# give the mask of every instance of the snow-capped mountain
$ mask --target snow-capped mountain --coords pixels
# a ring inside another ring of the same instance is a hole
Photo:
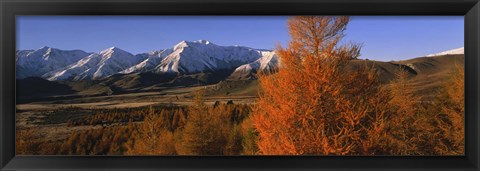
[[[31,76],[38,76],[52,81],[59,80],[94,80],[108,77],[117,74],[146,73],[144,72],[163,74],[163,73],[192,74],[203,72],[232,71],[243,65],[247,65],[245,69],[251,68],[252,70],[268,68],[276,65],[276,58],[273,51],[269,50],[263,50],[240,46],[220,46],[205,40],[200,40],[196,41],[183,41],[171,48],[153,52],[134,55],[121,49],[115,47],[109,48],[98,53],[88,53],[81,51],[63,51],[47,47],[36,50],[29,50],[17,51],[16,57],[17,65],[17,78],[25,78]]]
[[[59,69],[66,66],[74,63],[89,55],[89,53],[79,50],[61,50],[53,48],[47,47],[43,47],[36,50],[20,50],[16,52],[16,74],[17,78],[23,78],[36,76],[40,76],[48,72]]]
[[[205,40],[200,40],[196,41],[183,41],[179,43],[171,48],[167,49],[134,55],[121,49],[115,47],[109,48],[98,53],[89,53],[79,50],[61,50],[48,47],[44,47],[34,50],[20,50],[16,51],[16,75],[19,80],[28,77],[41,77],[52,81],[57,80],[93,80],[105,78],[115,74],[150,73],[176,73],[179,75],[200,73],[201,72],[209,72],[214,73],[218,72],[233,71],[229,78],[232,79],[247,79],[254,78],[257,72],[269,70],[279,66],[279,61],[274,51],[268,50],[263,50],[240,46],[223,46],[217,45]],[[454,49],[434,54],[427,55],[428,57],[452,54],[464,54],[464,47]]]
[[[237,68],[234,72],[247,72],[261,70],[269,70],[274,68],[278,64],[278,60],[277,57],[274,52],[266,52],[264,56],[251,63],[245,64]]]
[[[125,74],[127,74],[137,72],[146,72],[152,70],[167,56],[173,52],[173,49],[166,49],[164,50],[159,51],[155,51],[148,53],[140,54],[137,56],[144,56],[145,60],[127,69],[120,72],[120,73]]]
[[[434,56],[447,55],[462,54],[464,54],[464,47],[460,47],[462,48],[458,48],[450,50],[449,50],[442,52],[439,53],[426,55],[428,57]]]
[[[42,77],[52,81],[53,80],[67,80],[71,79],[75,80],[94,79],[98,79],[107,77],[120,72],[132,66],[137,64],[141,61],[144,60],[144,56],[140,55],[136,56],[130,53],[120,49],[116,47],[112,47],[107,49],[100,52],[99,54],[95,53],[88,56],[84,58],[77,62],[60,69],[44,74]]]
[[[234,70],[230,77],[232,79],[249,79],[255,76],[252,74],[256,74],[259,71],[270,71],[279,66],[279,61],[277,55],[273,52],[264,52],[264,56],[251,63],[246,64],[242,65]]]
[[[182,74],[195,73],[207,71],[216,71],[225,69],[232,70],[244,64],[252,62],[262,57],[265,52],[271,52],[267,50],[261,50],[239,46],[219,46],[208,41],[203,40],[193,42],[183,41],[173,47],[173,52],[162,60],[160,64],[154,69],[155,72],[160,73],[180,73]]]

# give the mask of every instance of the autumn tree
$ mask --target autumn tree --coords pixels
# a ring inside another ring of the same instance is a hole
[[[431,112],[421,112],[421,107],[420,105],[422,101],[421,96],[415,94],[415,88],[409,80],[410,74],[405,66],[400,66],[394,74],[394,79],[387,85],[392,97],[388,102],[393,114],[391,114],[387,121],[388,122],[387,127],[388,138],[384,140],[385,146],[391,147],[384,150],[388,154],[405,155],[422,154],[423,149],[425,149],[425,142],[422,141],[428,140],[433,127],[429,124],[429,119]]]
[[[184,126],[186,122],[186,117],[184,112],[183,109],[179,109],[175,111],[172,122],[172,127],[175,129],[183,129]]]
[[[222,124],[225,120],[225,118],[221,118],[215,113],[209,113],[208,108],[203,99],[203,91],[196,91],[194,97],[194,101],[192,105],[188,108],[188,115],[186,124],[184,128],[181,142],[178,146],[179,153],[183,155],[221,155],[227,142],[227,139],[223,133]]]
[[[291,37],[291,41],[286,48],[278,47],[277,52],[280,59],[281,66],[275,74],[260,74],[259,78],[261,87],[260,97],[253,110],[253,124],[259,136],[257,144],[259,149],[259,153],[269,155],[295,155],[318,154],[329,155],[364,154],[369,147],[362,144],[368,136],[366,130],[374,127],[375,119],[380,120],[382,116],[377,117],[375,111],[381,107],[377,101],[390,97],[385,94],[380,93],[380,85],[377,73],[372,66],[362,65],[354,69],[347,67],[349,63],[360,55],[361,45],[352,43],[340,44],[341,39],[345,36],[344,32],[349,21],[349,17],[321,16],[296,16],[288,19],[288,27]]]
[[[258,133],[254,128],[252,124],[252,120],[251,117],[247,117],[249,118],[244,119],[240,126],[241,126],[242,140],[242,150],[241,154],[246,155],[254,155],[258,154],[259,150],[257,145],[258,137]]]
[[[386,130],[387,136],[378,144],[383,145],[383,151],[385,154],[402,155],[454,155],[463,154],[464,146],[464,132],[463,128],[464,124],[464,106],[463,102],[464,96],[463,67],[457,67],[451,75],[451,79],[443,84],[439,91],[435,100],[426,101],[420,96],[415,93],[415,88],[409,79],[409,73],[406,69],[402,67],[395,73],[395,78],[388,86],[392,98],[388,103],[391,110],[391,114],[387,119]]]
[[[464,89],[464,67],[456,65],[455,69],[450,73],[450,79],[443,84],[442,90],[437,97],[439,106],[441,106],[440,112],[434,118],[438,128],[438,135],[437,139],[441,140],[441,144],[436,147],[435,150],[437,153],[447,155],[453,155],[464,154],[464,142],[465,138],[464,135],[465,131],[464,129],[465,111],[464,96],[465,98]]]
[[[167,124],[163,116],[155,112],[154,107],[150,106],[148,114],[146,115],[143,123],[139,127],[138,132],[138,136],[132,149],[128,150],[128,154],[153,155],[172,155],[176,154],[173,136],[173,133],[166,129]]]

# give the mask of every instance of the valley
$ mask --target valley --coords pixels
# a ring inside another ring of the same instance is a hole
[[[65,98],[61,100],[41,101],[17,105],[17,110],[53,110],[66,107],[73,107],[94,109],[115,108],[130,108],[154,105],[173,105],[188,106],[192,101],[192,93],[198,90],[206,89],[211,91],[211,95],[206,96],[205,100],[207,104],[212,105],[217,101],[220,102],[225,103],[229,101],[240,104],[249,104],[253,103],[257,97],[256,95],[245,95],[232,93],[227,95],[218,93],[213,91],[216,85],[208,85],[206,86],[197,86],[191,87],[154,89],[149,92],[137,92],[122,94],[117,94],[104,96],[84,97],[71,97],[65,96]],[[61,98],[62,96],[56,97]]]

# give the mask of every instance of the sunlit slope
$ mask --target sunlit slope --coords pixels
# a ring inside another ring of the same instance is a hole
[[[415,87],[418,93],[424,96],[424,97],[431,98],[435,92],[443,84],[450,79],[451,75],[454,71],[456,67],[464,67],[465,58],[463,54],[457,54],[455,55],[445,55],[429,57],[423,57],[407,60],[402,61],[398,61],[397,63],[409,66],[417,72],[417,75],[411,78],[411,82]]]
[[[450,74],[454,71],[455,67],[464,67],[464,54],[454,54],[452,55],[445,55],[425,57],[421,57],[407,60],[387,62],[367,60],[352,60],[346,68],[348,70],[357,69],[362,66],[368,66],[377,71],[380,75],[380,81],[385,84],[387,84],[395,78],[394,74],[400,69],[408,71],[411,84],[414,84],[417,93],[423,96],[428,100],[430,100],[441,85],[445,83],[449,78]],[[223,81],[217,84],[211,93],[217,95],[257,95],[258,93],[258,80],[254,79],[249,80],[231,80]]]

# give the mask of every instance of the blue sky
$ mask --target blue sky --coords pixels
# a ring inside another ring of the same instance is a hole
[[[67,50],[72,49],[80,49],[89,52],[97,52],[110,47],[115,46],[135,54],[173,47],[177,43],[183,40],[192,41],[202,39],[208,40],[219,45],[239,45],[263,49],[273,49],[277,43],[285,45],[289,39],[286,23],[288,17],[284,16],[17,16],[17,49],[21,50],[28,49],[36,49],[46,46]],[[353,16],[347,28],[345,42],[351,41],[363,44],[362,58],[385,61],[411,58],[464,46],[464,16]]]

